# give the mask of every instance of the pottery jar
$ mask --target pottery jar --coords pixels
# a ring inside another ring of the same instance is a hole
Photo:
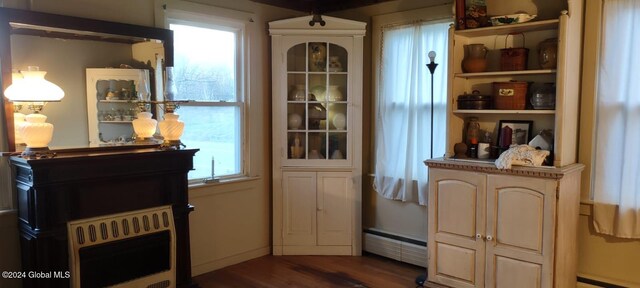
[[[555,69],[557,66],[557,56],[558,38],[550,38],[543,41],[538,44],[538,61],[540,68],[545,69]]]
[[[462,68],[463,72],[467,73],[471,73],[484,72],[487,70],[487,61],[486,57],[488,52],[487,48],[482,44],[469,44],[464,46],[464,57],[462,61]]]

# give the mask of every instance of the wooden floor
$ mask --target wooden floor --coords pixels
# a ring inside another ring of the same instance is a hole
[[[420,267],[373,255],[358,256],[276,256],[268,255],[194,277],[195,282],[203,288],[218,287],[352,287],[372,287],[391,288],[396,287],[401,288],[416,287],[415,280],[417,276],[425,273],[425,268]]]

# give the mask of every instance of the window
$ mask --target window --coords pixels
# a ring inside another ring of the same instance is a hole
[[[244,127],[245,97],[244,22],[210,17],[192,20],[187,17],[168,17],[169,29],[174,30],[174,64],[173,75],[177,90],[176,100],[193,100],[181,105],[177,112],[185,123],[185,130],[181,140],[186,146],[201,149],[194,157],[194,170],[189,173],[189,180],[205,179],[210,178],[213,172],[216,177],[236,177],[245,174],[244,167],[245,144]]]
[[[426,169],[423,163],[425,159],[442,156],[445,152],[446,126],[446,89],[448,32],[450,21],[418,22],[406,25],[392,25],[382,28],[379,77],[377,91],[375,151],[376,159],[375,183],[376,191],[386,198],[407,201],[414,201],[426,206],[428,184]],[[431,75],[426,65],[430,61],[427,55],[429,51],[435,51],[438,65],[433,76],[433,103],[431,97]],[[431,155],[431,145],[433,145],[433,155]]]
[[[637,146],[640,141],[640,98],[637,93],[640,89],[638,78],[640,74],[640,56],[637,49],[640,45],[640,10],[640,2],[636,0],[603,0],[602,21],[599,57],[597,72],[596,108],[596,130],[593,166],[594,222],[596,231],[625,238],[640,238],[640,151]]]

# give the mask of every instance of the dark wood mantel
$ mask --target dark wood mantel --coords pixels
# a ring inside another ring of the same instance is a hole
[[[75,150],[57,151],[56,157],[48,159],[25,159],[11,156],[11,163],[14,168],[18,199],[19,224],[21,237],[22,265],[24,271],[69,271],[69,261],[66,225],[70,221],[167,205],[172,205],[176,232],[177,255],[176,260],[177,268],[176,281],[177,287],[186,287],[195,286],[191,279],[191,269],[188,214],[194,209],[188,202],[188,185],[187,174],[193,167],[193,157],[198,149],[164,151],[154,147],[112,147],[108,148],[91,148]],[[24,287],[69,287],[69,279],[24,279]]]

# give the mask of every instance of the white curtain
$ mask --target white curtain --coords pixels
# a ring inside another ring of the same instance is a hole
[[[376,160],[374,185],[377,192],[388,199],[417,202],[422,205],[427,205],[427,170],[423,160],[431,158],[431,106],[434,106],[433,157],[442,157],[445,152],[446,124],[446,100],[447,50],[449,22],[419,23],[408,25],[383,28],[381,55],[376,113]],[[434,103],[431,103],[431,75],[426,65],[430,62],[427,53],[435,50],[437,67],[434,74]]]
[[[593,186],[594,190],[594,225],[597,232],[625,238],[640,238],[640,53],[640,1],[636,0],[604,0],[603,19],[597,98],[596,139]]]

